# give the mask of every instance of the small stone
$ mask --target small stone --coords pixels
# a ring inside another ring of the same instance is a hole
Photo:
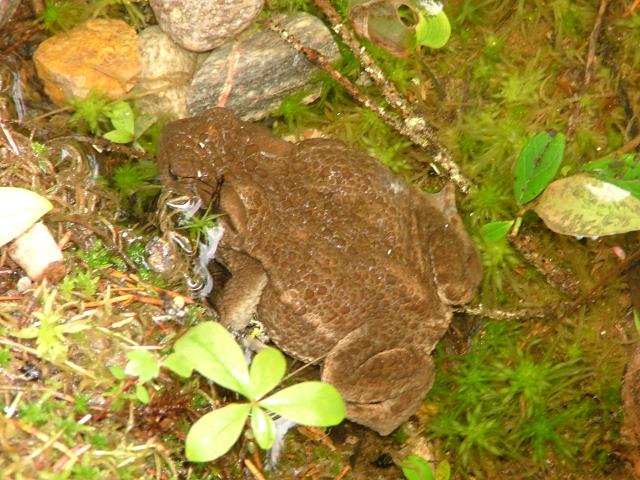
[[[57,34],[40,44],[33,57],[38,75],[44,83],[46,92],[55,104],[64,105],[65,101],[72,98],[85,98],[91,90],[95,90],[112,99],[122,98],[134,85],[141,68],[136,31],[122,20],[94,19],[84,23],[66,33]]]
[[[154,238],[146,245],[147,261],[150,269],[155,272],[164,273],[174,269],[176,261],[171,246],[164,240],[160,238]]]
[[[4,26],[10,20],[19,4],[20,4],[20,0],[0,0],[0,28]]]
[[[280,105],[283,98],[305,85],[309,80],[314,68],[306,59],[276,33],[271,31],[257,31],[246,35],[236,41],[231,41],[213,51],[195,74],[188,96],[188,110],[191,115],[197,115],[212,107],[223,106],[234,111],[243,121],[258,120],[266,116]],[[339,55],[338,49],[328,29],[317,17],[304,13],[298,13],[281,19],[279,23],[306,46],[321,52],[330,60],[336,60]]]
[[[33,286],[33,283],[31,279],[27,276],[23,276],[19,278],[19,279],[16,283],[16,290],[21,294],[25,292]]]
[[[136,93],[144,95],[137,102],[142,113],[151,114],[165,113],[176,119],[187,117],[186,101],[189,84],[196,68],[197,54],[184,49],[174,42],[157,26],[152,26],[142,31],[139,35],[139,45],[142,67],[139,81],[135,88]],[[145,94],[149,92],[155,93]]]
[[[265,0],[149,0],[161,29],[177,43],[186,49],[197,52],[208,51],[222,44],[228,39],[243,31],[260,12]]]

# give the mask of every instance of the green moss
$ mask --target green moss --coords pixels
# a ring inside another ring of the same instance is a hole
[[[87,17],[88,12],[84,3],[78,0],[45,0],[44,5],[44,10],[39,14],[37,18],[48,32],[54,34],[67,31],[79,24]]]
[[[110,121],[108,117],[109,100],[95,91],[91,91],[85,99],[71,99],[67,101],[74,112],[70,118],[69,125],[83,132],[89,132],[93,134],[100,134],[108,130],[110,126]]]
[[[482,180],[479,184],[464,200],[465,210],[471,212],[469,217],[474,226],[478,228],[489,222],[512,218],[514,213],[513,204],[513,191],[503,184],[507,182],[503,182],[490,178]]]
[[[91,270],[100,270],[108,268],[115,268],[121,270],[126,270],[126,263],[119,257],[110,253],[103,244],[101,240],[96,240],[88,251],[79,250],[77,253],[79,258],[84,261]]]
[[[573,343],[566,344],[553,342],[553,349],[541,339],[531,338],[522,340],[523,326],[501,321],[491,321],[474,339],[470,349],[463,357],[454,357],[439,350],[437,358],[448,366],[439,375],[428,399],[437,405],[440,413],[427,426],[431,438],[442,441],[445,449],[454,455],[455,466],[459,473],[491,477],[502,470],[500,464],[510,458],[517,461],[525,471],[536,472],[547,467],[551,459],[562,459],[572,465],[585,461],[599,462],[599,449],[593,443],[594,439],[583,433],[585,426],[615,412],[619,401],[616,388],[606,389],[612,393],[611,402],[596,401],[602,394],[596,373]],[[602,436],[615,425],[616,418],[607,424],[587,427],[594,434]],[[567,358],[566,352],[570,352],[573,358]]]
[[[497,88],[494,95],[500,101],[504,103],[507,108],[515,106],[528,105],[534,105],[538,103],[539,99],[539,93],[545,74],[543,69],[536,68],[534,63],[530,63],[521,71],[508,71],[502,70]]]
[[[303,126],[307,126],[319,120],[318,115],[314,112],[314,108],[310,106],[303,101],[308,95],[307,90],[297,92],[284,98],[278,108],[271,115],[275,117],[282,117],[289,131],[294,132],[300,130]]]
[[[80,270],[72,272],[65,277],[59,286],[59,290],[63,297],[68,300],[72,298],[75,291],[77,291],[89,297],[94,297],[97,292],[97,285],[100,277],[90,274],[88,271]]]

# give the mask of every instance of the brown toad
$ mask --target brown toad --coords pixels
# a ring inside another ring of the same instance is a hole
[[[434,380],[434,368],[430,353],[448,328],[452,314],[449,305],[469,302],[481,278],[480,259],[456,212],[453,187],[448,187],[438,194],[426,194],[410,186],[376,160],[335,140],[315,139],[292,144],[278,138],[262,127],[239,121],[229,111],[214,108],[197,117],[181,120],[167,126],[160,139],[159,162],[166,183],[195,189],[206,204],[214,201],[225,215],[220,218],[225,231],[216,257],[233,276],[213,298],[223,324],[235,329],[243,328],[255,312],[275,344],[296,358],[307,361],[323,359],[322,379],[336,386],[347,402],[348,418],[386,435],[413,414]]]

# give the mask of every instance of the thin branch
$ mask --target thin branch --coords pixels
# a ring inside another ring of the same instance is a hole
[[[608,4],[608,0],[601,0],[597,16],[591,33],[589,38],[588,49],[581,95],[585,94],[591,81],[592,70],[595,63],[596,55],[596,50],[601,31],[604,18]],[[575,129],[578,115],[581,109],[580,103],[578,101],[568,121],[567,136],[571,135]]]
[[[429,128],[422,117],[416,115],[400,119],[390,114],[385,107],[369,98],[356,88],[352,83],[330,64],[326,57],[319,52],[304,45],[279,24],[269,20],[265,22],[270,29],[279,34],[281,38],[293,46],[298,52],[303,54],[309,61],[329,74],[334,80],[342,85],[356,101],[377,114],[390,126],[417,145],[423,148],[433,156],[433,161],[443,168],[451,180],[459,187],[462,192],[468,192],[473,185],[471,181],[462,174],[458,166],[453,160],[450,152],[436,140],[435,135]],[[433,167],[439,174],[438,169]]]

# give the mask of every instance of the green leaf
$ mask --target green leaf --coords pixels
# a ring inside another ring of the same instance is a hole
[[[615,185],[631,193],[635,197],[640,199],[640,162],[635,154],[624,154],[619,156],[593,161],[583,166],[581,170],[588,173],[592,176],[601,180]]]
[[[345,404],[337,390],[329,384],[321,382],[304,382],[284,389],[259,402],[259,405],[300,424],[312,426],[329,426],[336,425],[344,419],[346,412]]]
[[[404,460],[401,465],[402,472],[407,480],[434,480],[433,472],[430,464],[422,457],[418,455],[411,455]]]
[[[444,458],[438,465],[436,469],[435,476],[435,480],[450,480],[451,476],[451,466],[449,462]]]
[[[156,115],[140,115],[135,119],[134,136],[137,139],[147,130],[154,124],[156,123],[158,119]]]
[[[136,384],[135,392],[136,396],[136,397],[141,403],[148,404],[150,399],[147,389],[141,384]]]
[[[116,366],[109,367],[109,370],[112,375],[118,380],[123,380],[126,376],[124,371],[121,367],[116,365]]]
[[[275,440],[275,428],[274,423],[268,413],[258,406],[254,406],[251,410],[251,427],[256,441],[261,449],[265,450],[271,448]]]
[[[130,105],[124,101],[115,101],[109,105],[107,114],[115,130],[126,132],[133,138],[135,127],[135,122],[134,113]]]
[[[129,143],[134,140],[133,134],[123,130],[116,129],[106,133],[102,136],[106,139],[114,143],[123,144]]]
[[[640,315],[636,309],[634,307],[633,312],[633,316],[636,332],[640,337]]]
[[[516,160],[515,171],[514,191],[516,200],[520,205],[526,204],[538,196],[547,186],[555,176],[563,159],[565,143],[565,136],[550,129],[549,133],[545,132],[538,133],[525,144]]]
[[[419,13],[419,21],[415,28],[416,38],[416,44],[425,46],[436,49],[444,46],[449,40],[451,32],[451,27],[448,18],[444,12],[441,11],[435,15],[426,15]]]
[[[191,376],[194,368],[192,364],[187,357],[181,354],[177,353],[172,353],[162,362],[162,366],[166,367],[178,375],[182,377],[186,378]]]
[[[251,408],[251,404],[231,404],[206,414],[193,424],[186,438],[186,456],[189,461],[198,462],[206,462],[214,460],[223,455],[232,447],[239,437],[245,424],[247,417]]]
[[[0,247],[11,241],[27,230],[43,216],[47,212],[52,209],[52,205],[47,199],[36,193],[26,189],[14,187],[0,187]]]
[[[267,348],[260,351],[254,358],[250,368],[250,381],[251,399],[256,400],[261,398],[275,388],[282,379],[286,369],[286,361],[283,354],[275,348]]]
[[[506,236],[511,228],[515,222],[513,219],[509,221],[498,221],[489,223],[484,225],[480,230],[482,235],[484,239],[490,242],[495,242],[500,240]]]
[[[149,381],[155,378],[159,375],[159,364],[155,356],[150,352],[146,350],[133,350],[127,353],[127,357],[129,361],[126,365],[124,371],[126,375],[133,376],[137,376],[142,383]]]
[[[612,184],[601,181],[585,174],[579,174],[555,181],[544,191],[534,206],[534,210],[551,230],[565,235],[596,237],[640,230],[640,201],[628,192]]]
[[[200,324],[192,328],[181,338],[176,341],[174,351],[187,359],[199,373],[222,386],[240,393],[248,398],[252,393],[249,384],[249,374],[243,353],[231,334],[220,323],[208,321]]]

